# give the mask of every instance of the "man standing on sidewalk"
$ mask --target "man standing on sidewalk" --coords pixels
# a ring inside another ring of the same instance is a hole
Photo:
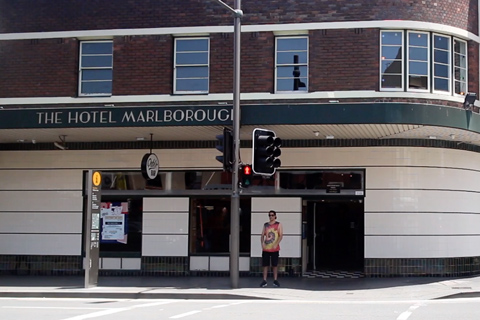
[[[263,280],[260,286],[265,287],[267,286],[267,282],[268,268],[272,266],[274,280],[273,285],[275,287],[279,287],[280,285],[277,279],[278,273],[278,264],[280,247],[280,243],[283,237],[283,228],[281,223],[276,220],[277,216],[275,210],[270,210],[268,215],[270,220],[264,224],[261,235],[262,255],[263,276]]]

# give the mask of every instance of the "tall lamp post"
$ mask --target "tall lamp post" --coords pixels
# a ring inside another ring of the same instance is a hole
[[[232,288],[238,288],[239,274],[239,217],[239,206],[240,202],[239,189],[239,181],[240,143],[239,131],[240,123],[240,75],[241,33],[241,19],[243,15],[241,8],[241,0],[235,0],[234,4],[234,8],[232,8],[221,0],[215,0],[234,14],[234,63],[233,96],[233,130],[234,152],[232,179],[231,211],[230,252],[230,279]]]

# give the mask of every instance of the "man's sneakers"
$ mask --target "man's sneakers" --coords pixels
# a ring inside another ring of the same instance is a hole
[[[279,280],[274,280],[273,282],[273,286],[276,287],[280,287],[280,285],[278,281]],[[263,280],[260,285],[260,287],[267,287],[267,281]]]

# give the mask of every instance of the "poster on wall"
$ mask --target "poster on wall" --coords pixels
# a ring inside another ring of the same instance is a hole
[[[128,238],[128,202],[102,202],[101,207],[101,214],[100,218],[101,222],[101,242],[108,243],[120,243],[127,244]]]

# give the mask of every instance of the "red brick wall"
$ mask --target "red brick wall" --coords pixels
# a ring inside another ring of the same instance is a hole
[[[0,33],[31,32],[101,29],[146,28],[163,27],[218,25],[231,25],[233,19],[228,11],[213,1],[199,0],[145,0],[139,1],[123,0],[0,0]],[[433,22],[465,29],[476,34],[478,33],[478,0],[429,0],[425,1],[415,0],[315,0],[242,0],[242,8],[245,14],[242,24],[262,24],[341,21],[407,20]],[[233,7],[234,0],[224,0]]]
[[[35,40],[0,41],[0,97],[34,97],[77,96],[78,76],[78,49],[79,41],[74,39],[41,39]],[[323,30],[309,31],[309,91],[379,90],[379,29],[342,29],[340,30]],[[113,95],[138,95],[171,94],[173,90],[173,36],[137,36],[115,37],[114,42],[114,69]],[[275,36],[272,32],[242,33],[241,92],[274,92],[274,76]],[[233,34],[212,34],[211,38],[210,71],[210,93],[231,93],[233,86]],[[478,44],[469,42],[469,91],[478,92]]]
[[[113,95],[141,95],[164,94],[171,94],[173,90],[173,38],[170,36],[126,36],[114,38],[113,85]]]
[[[36,40],[0,41],[0,97],[34,97],[75,96],[77,91],[78,81],[78,41],[71,39],[41,39]]]

